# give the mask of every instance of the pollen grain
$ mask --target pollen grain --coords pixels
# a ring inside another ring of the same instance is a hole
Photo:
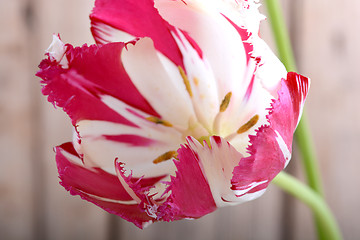
[[[198,86],[199,84],[199,79],[196,77],[194,77],[193,80],[195,85]]]

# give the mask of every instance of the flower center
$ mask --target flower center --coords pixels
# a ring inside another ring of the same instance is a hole
[[[203,136],[197,139],[203,146],[204,144],[204,140],[206,142],[209,147],[210,148],[211,148],[210,139],[211,136],[209,135],[207,136]]]

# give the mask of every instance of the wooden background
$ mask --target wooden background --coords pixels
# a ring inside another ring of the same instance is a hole
[[[61,33],[62,39],[75,45],[94,42],[90,36],[88,15],[93,5],[93,0],[0,0],[0,192],[0,239],[62,240],[83,239],[133,239],[204,239],[208,240],[223,239],[265,239],[269,240],[302,239],[316,239],[309,210],[297,201],[285,195],[275,186],[271,186],[263,197],[255,201],[234,207],[220,209],[214,213],[195,221],[186,220],[173,223],[158,223],[142,231],[121,219],[110,215],[91,204],[71,196],[59,185],[52,147],[71,139],[70,120],[60,111],[55,111],[40,93],[39,80],[34,75],[45,50],[51,42],[52,33]],[[311,91],[306,105],[320,163],[327,201],[334,212],[342,229],[345,239],[360,239],[360,230],[358,216],[360,212],[360,194],[359,190],[360,176],[360,115],[359,110],[360,90],[360,30],[359,24],[360,2],[350,0],[283,0],[283,5],[295,50],[299,71],[312,79]],[[295,155],[289,167],[302,179],[302,167]],[[273,46],[267,23],[262,23],[262,36]]]

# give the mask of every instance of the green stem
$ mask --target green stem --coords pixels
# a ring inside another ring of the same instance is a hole
[[[288,72],[289,71],[296,71],[296,66],[295,61],[288,32],[286,27],[285,22],[280,4],[278,0],[265,0],[268,15],[276,44],[278,51],[280,60],[283,62]]]
[[[317,218],[321,227],[326,230],[324,233],[323,239],[330,240],[338,240],[342,239],[341,233],[335,220],[332,214],[323,198],[317,193],[309,187],[290,175],[284,172],[280,172],[272,181],[274,183],[285,191],[297,198],[310,207]]]
[[[265,0],[271,25],[278,50],[280,59],[284,64],[288,71],[296,71],[296,66],[291,44],[285,23],[282,12],[281,7],[278,0]],[[306,119],[306,114],[304,111],[303,117],[298,126],[295,135],[300,152],[302,155],[303,163],[305,170],[308,184],[317,192],[322,195],[322,188],[320,178],[320,174],[318,170],[318,165],[315,153],[313,146],[312,140],[308,125]]]
[[[318,163],[313,146],[312,140],[308,125],[306,119],[306,113],[304,112],[301,120],[299,124],[295,133],[295,137],[301,154],[306,174],[308,185],[320,194],[323,194],[321,181],[320,174],[318,170]],[[284,64],[288,71],[296,71],[296,65],[289,37],[283,16],[282,12],[281,7],[278,0],[265,0],[271,25],[274,35],[275,40],[278,50],[280,59]]]
[[[307,122],[305,111],[295,133],[295,136],[298,147],[301,154],[308,184],[315,191],[321,196],[323,195],[321,180],[318,164],[316,157],[310,132]],[[296,71],[296,65],[292,49],[290,40],[285,23],[280,4],[278,0],[265,0],[266,5],[270,21],[278,51],[280,59],[284,64],[288,71]],[[327,239],[326,237],[327,227],[322,224],[317,213],[315,214],[315,218],[317,229],[318,239]]]

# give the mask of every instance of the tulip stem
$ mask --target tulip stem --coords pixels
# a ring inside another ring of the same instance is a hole
[[[308,184],[312,188],[321,195],[323,194],[318,165],[314,149],[310,131],[306,119],[306,114],[304,110],[303,116],[299,124],[295,133],[296,142],[301,153],[304,167]],[[281,7],[278,0],[265,0],[271,25],[278,50],[280,59],[284,64],[288,72],[289,71],[296,71],[296,66],[291,44],[285,23],[282,12]]]
[[[323,234],[323,239],[330,240],[338,240],[342,239],[341,234],[335,219],[332,214],[326,203],[320,194],[316,192],[311,188],[305,184],[301,182],[294,177],[282,171],[274,178],[272,182],[288,193],[300,200],[313,210],[313,214],[317,217],[319,225],[326,230]]]
[[[308,184],[318,195],[318,197],[322,197],[323,193],[319,168],[314,149],[305,111],[304,110],[303,116],[299,124],[295,133],[296,142],[300,152]],[[289,36],[287,30],[282,12],[281,6],[278,0],[265,0],[269,18],[276,44],[278,49],[279,57],[286,67],[287,71],[296,71],[296,65]],[[321,216],[313,210],[315,215],[316,226],[317,226],[318,239],[329,239],[325,237],[329,229],[321,223],[325,222]]]
[[[295,60],[292,49],[291,43],[285,22],[284,15],[283,17],[281,5],[278,0],[265,0],[266,7],[272,30],[275,42],[277,47],[280,60],[282,61],[288,71],[297,71],[296,66]]]

